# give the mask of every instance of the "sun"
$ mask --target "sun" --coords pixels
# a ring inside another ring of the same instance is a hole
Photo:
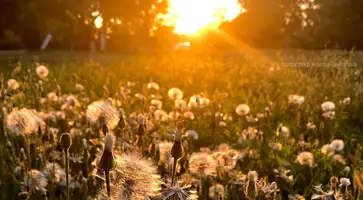
[[[246,11],[238,0],[168,0],[168,4],[167,13],[160,14],[156,17],[161,21],[161,24],[167,26],[174,27],[174,32],[181,35],[194,35],[204,30],[209,29],[216,29],[224,22],[233,20],[237,17],[242,13]]]

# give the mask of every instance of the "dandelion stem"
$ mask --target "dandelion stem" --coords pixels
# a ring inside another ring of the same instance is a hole
[[[69,200],[69,176],[68,172],[69,174],[68,158],[68,149],[66,149],[64,150],[65,154],[65,165],[66,181],[66,200]]]
[[[173,166],[172,175],[172,185],[174,185],[176,181],[175,175],[176,177],[176,171],[177,163],[178,159],[174,158]]]
[[[110,190],[111,192],[110,185],[109,170],[105,170],[106,184],[108,197],[110,197]]]

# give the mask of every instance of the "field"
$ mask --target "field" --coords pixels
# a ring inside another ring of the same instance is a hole
[[[361,52],[337,51],[277,50],[245,51],[241,52],[213,53],[174,52],[170,53],[108,54],[69,53],[63,52],[0,54],[0,93],[1,120],[0,137],[0,199],[62,199],[100,199],[134,200],[141,199],[216,199],[362,199],[363,181],[362,143],[363,138],[363,56]]]

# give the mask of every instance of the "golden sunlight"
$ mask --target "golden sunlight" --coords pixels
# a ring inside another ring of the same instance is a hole
[[[181,35],[194,35],[204,30],[212,29],[216,29],[220,26],[222,22],[230,21],[236,18],[242,13],[246,11],[242,6],[238,0],[168,0],[168,4],[167,13],[163,14],[159,14],[157,18],[160,20],[163,25],[167,26],[174,27],[174,32]]]

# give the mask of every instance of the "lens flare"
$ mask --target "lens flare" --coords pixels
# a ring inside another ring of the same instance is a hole
[[[159,14],[158,17],[162,25],[174,27],[174,32],[181,35],[194,35],[204,30],[212,29],[216,29],[224,22],[230,21],[236,18],[242,13],[246,11],[238,0],[168,0],[168,4],[167,13]]]

